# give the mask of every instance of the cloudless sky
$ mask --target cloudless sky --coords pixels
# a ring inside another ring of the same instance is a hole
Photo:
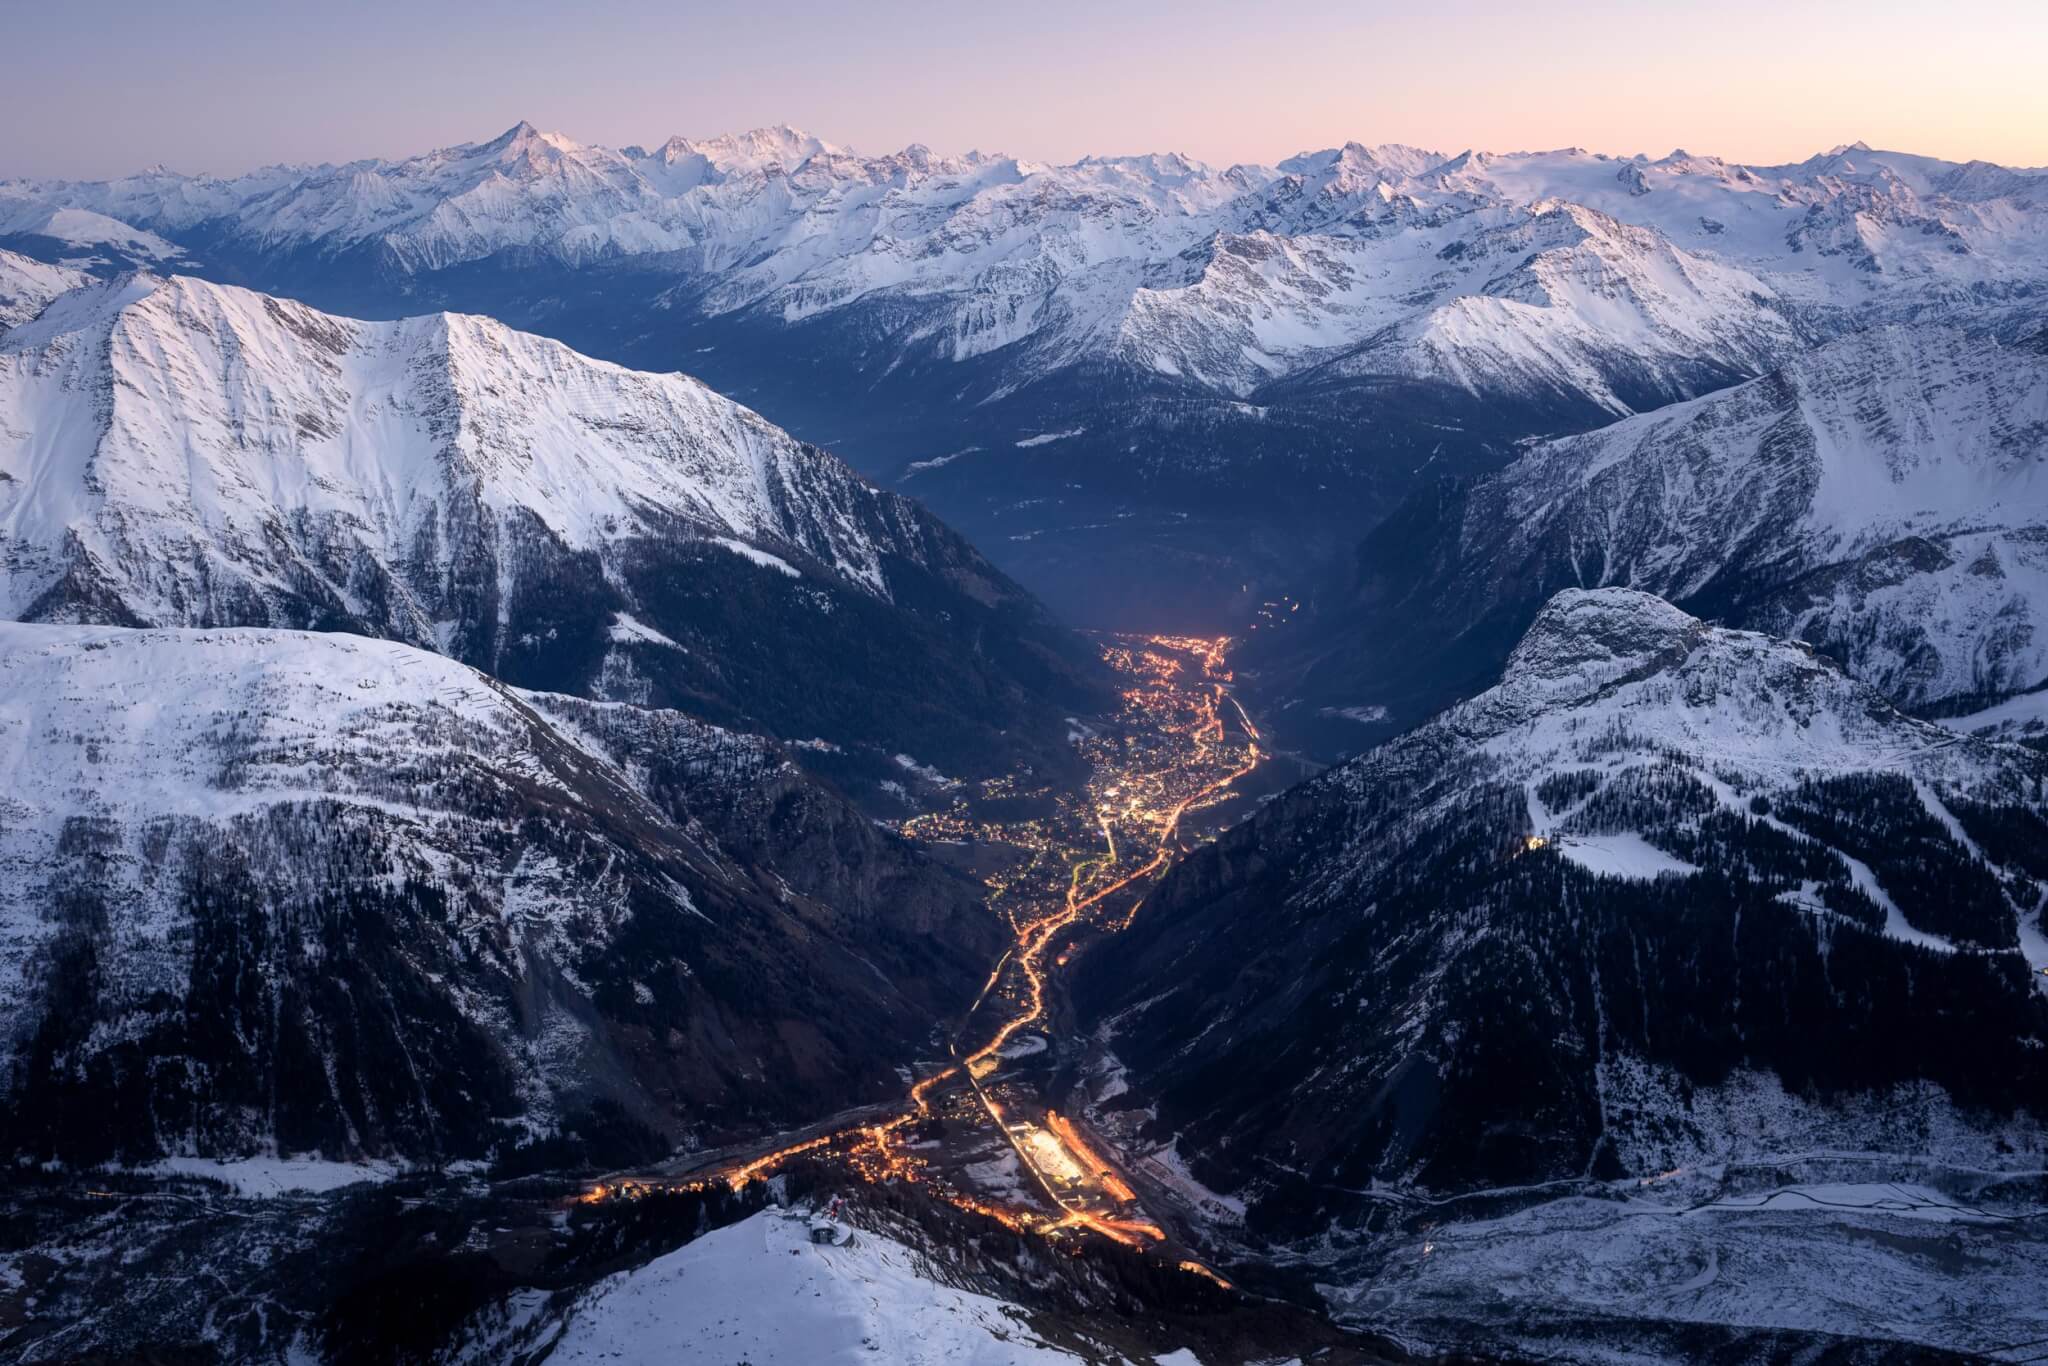
[[[949,154],[974,147],[1048,160],[1140,151],[1180,151],[1211,162],[1268,161],[1347,140],[1408,142],[1448,152],[1583,146],[1599,151],[1661,155],[1676,146],[1751,162],[1788,162],[1860,137],[1877,147],[2022,165],[2048,164],[2048,0],[1721,0],[1717,4],[1483,0],[1037,0],[1024,4],[764,0],[755,4],[630,0],[344,0],[0,0],[0,175],[106,177],[161,162],[183,171],[233,172],[269,162],[391,157],[494,136],[521,118],[580,140],[616,146],[786,122],[871,153],[917,141]]]

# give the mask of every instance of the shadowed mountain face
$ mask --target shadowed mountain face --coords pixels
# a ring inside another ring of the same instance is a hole
[[[982,980],[1003,936],[977,888],[882,832],[842,796],[917,773],[1059,775],[1075,764],[1063,719],[1105,699],[1096,653],[924,509],[683,376],[637,374],[473,316],[362,323],[232,287],[139,273],[95,281],[27,264],[7,277],[21,319],[0,335],[0,732],[9,735],[0,970],[8,983],[5,1142],[18,1154],[83,1161],[188,1153],[615,1161],[804,1120],[894,1091],[897,1068]]]
[[[2047,770],[2037,752],[1973,740],[1896,712],[1879,693],[1800,645],[1707,625],[1648,595],[1612,589],[1558,594],[1518,644],[1498,685],[1414,731],[1293,790],[1176,868],[1115,950],[1084,960],[1075,995],[1129,1069],[1131,1106],[1157,1106],[1150,1130],[1179,1140],[1205,1182],[1246,1196],[1267,1228],[1299,1234],[1355,1210],[1344,1193],[1391,1181],[1437,1190],[1654,1171],[1728,1155],[1765,1092],[1784,1110],[1925,1111],[1935,1125],[2040,1131],[2048,1018],[2048,932],[2039,913],[2048,884]],[[1874,1124],[1841,1144],[1911,1151],[1918,1138]]]
[[[1564,587],[1625,586],[1655,593],[1703,616],[1805,640],[1906,708],[1956,710],[2041,684],[2048,669],[2048,355],[2037,345],[2008,346],[1941,328],[1895,328],[1855,335],[1801,356],[1759,380],[1580,435],[1535,445],[1493,477],[1420,494],[1364,541],[1350,582],[1326,595],[1315,618],[1256,648],[1250,660],[1271,688],[1302,700],[1294,716],[1383,707],[1387,725],[1409,722],[1486,685],[1549,595]],[[1338,726],[1324,727],[1326,741],[1347,738]]]

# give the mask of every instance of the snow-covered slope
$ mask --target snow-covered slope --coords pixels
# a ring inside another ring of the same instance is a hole
[[[1943,723],[1960,732],[2032,745],[2037,748],[2048,747],[2048,689],[2032,691],[2011,697],[1984,709],[1946,718]]]
[[[55,298],[84,283],[85,276],[67,267],[49,265],[15,252],[0,250],[0,333],[33,318]]]
[[[553,1334],[547,1362],[746,1361],[755,1366],[855,1366],[879,1361],[913,1366],[1051,1366],[1083,1359],[1039,1338],[1023,1308],[941,1283],[921,1253],[881,1233],[835,1229],[846,1245],[822,1246],[810,1242],[810,1217],[772,1209],[710,1233],[631,1271],[621,1272],[580,1293]],[[547,1297],[540,1292],[528,1292],[537,1307]]]
[[[1184,287],[1140,291],[1119,337],[1130,358],[1166,374],[1183,375],[1242,394],[1299,369],[1318,386],[1381,375],[1435,381],[1469,392],[1587,402],[1621,413],[1755,372],[1802,344],[1802,328],[1768,285],[1749,272],[1676,247],[1660,235],[1579,206],[1544,200],[1528,207],[1405,225],[1401,234],[1219,237],[1198,280]]]
[[[1146,1133],[1181,1140],[1201,1180],[1269,1203],[1273,1217],[1308,1230],[1381,1181],[1445,1189],[1582,1175],[1633,1176],[1749,1150],[1756,1138],[1717,1089],[1751,1075],[1826,1114],[1923,1108],[1963,1131],[2041,1144],[2048,1017],[2047,758],[2027,749],[1972,740],[1897,712],[1875,691],[1799,644],[1708,625],[1645,593],[1608,589],[1559,593],[1524,636],[1498,685],[1412,732],[1289,792],[1173,872],[1108,958],[1084,963],[1077,991],[1086,1015],[1106,1022],[1132,1091],[1118,1106],[1157,1106]],[[1840,1130],[1841,1147],[1913,1151],[1916,1138],[1875,1123]]]
[[[1493,667],[1549,594],[1565,586],[1620,585],[1656,593],[1707,615],[1812,642],[1904,706],[2004,695],[2048,680],[2048,351],[1932,326],[1874,328],[1798,356],[1761,379],[1586,433],[1535,445],[1503,471],[1449,497],[1419,496],[1366,543],[1352,603],[1337,608],[1295,649],[1319,655],[1310,689],[1346,705],[1383,704],[1409,716],[1469,687]]]
[[[894,1066],[978,978],[998,935],[969,886],[927,864],[805,778],[770,745],[668,713],[515,691],[451,659],[397,643],[335,633],[0,624],[0,1040],[7,1149],[77,1162],[174,1154],[476,1157],[585,1122],[593,1105],[612,1107],[597,1131],[643,1145],[816,1114],[895,1090]]]
[[[46,205],[35,201],[12,200],[0,194],[0,239],[18,242],[54,256],[67,267],[101,269],[129,266],[155,267],[180,262],[185,254],[179,247],[152,232],[87,208]]]
[[[623,151],[584,145],[522,123],[498,138],[397,161],[267,168],[227,180],[154,171],[110,182],[11,182],[0,186],[0,225],[73,208],[248,256],[362,258],[364,267],[415,275],[523,251],[575,268],[638,259],[680,283],[680,297],[712,313],[756,308],[792,323],[864,304],[916,320],[884,328],[895,351],[960,362],[1024,341],[1009,379],[1019,383],[1089,357],[1119,359],[1143,371],[1238,392],[1344,352],[1361,373],[1425,373],[1476,390],[1565,390],[1609,407],[1690,390],[1711,374],[1752,371],[1810,329],[1888,318],[1968,314],[1996,327],[2040,288],[2048,229],[2048,179],[2039,172],[1846,148],[1790,166],[1745,167],[1680,152],[1658,161],[1566,151],[1505,155],[1349,145],[1267,166],[1207,167],[1173,155],[1088,160],[1061,167],[996,156],[937,157],[920,147],[869,158],[786,128]],[[1627,341],[1652,350],[1635,371],[1614,366]]]
[[[953,632],[992,633],[1019,661],[958,655],[933,667],[985,712],[956,731],[987,727],[987,695],[1011,689],[1021,710],[1058,685],[1061,644],[1027,598],[928,514],[687,377],[631,372],[478,317],[444,314],[387,323],[349,321],[242,289],[138,273],[67,293],[0,341],[0,616],[153,625],[265,625],[352,629],[439,650],[514,681],[631,700],[685,701],[797,736],[856,740],[889,728],[888,680],[845,678],[842,688],[871,685],[874,723],[824,733],[814,691],[753,685],[743,670],[779,668],[788,682],[846,629],[893,638],[904,662],[933,652]],[[954,763],[974,742],[957,733],[937,760]]]

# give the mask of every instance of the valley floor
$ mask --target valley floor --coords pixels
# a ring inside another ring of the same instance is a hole
[[[1053,1105],[1078,1050],[1059,1028],[1056,979],[1074,952],[1125,927],[1154,879],[1180,851],[1241,805],[1242,788],[1269,759],[1252,720],[1232,698],[1226,639],[1173,636],[1105,637],[1104,655],[1120,680],[1122,707],[1111,718],[1073,722],[1072,738],[1092,767],[1083,789],[1056,794],[1020,781],[999,780],[959,794],[950,809],[905,820],[903,834],[982,876],[1014,939],[965,1017],[944,1029],[944,1056],[920,1064],[902,1110],[886,1117],[864,1116],[794,1136],[764,1150],[687,1160],[598,1182],[588,1194],[592,1200],[636,1199],[653,1192],[727,1184],[738,1190],[798,1157],[842,1163],[851,1180],[913,1182],[959,1207],[1056,1240],[1093,1236],[1152,1254],[1190,1274],[1222,1280],[1148,1208],[1110,1148]]]

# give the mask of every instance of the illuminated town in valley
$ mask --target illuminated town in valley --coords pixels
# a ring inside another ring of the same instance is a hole
[[[1092,1234],[1168,1258],[1185,1271],[1221,1281],[1146,1208],[1117,1150],[1077,1112],[1085,1097],[1057,1110],[1045,1090],[1055,1061],[1079,1046],[1060,1030],[1059,974],[1076,952],[1129,926],[1158,874],[1178,855],[1243,811],[1241,784],[1267,760],[1257,728],[1230,692],[1229,638],[1159,635],[1106,637],[1102,653],[1119,680],[1121,707],[1113,718],[1071,723],[1073,739],[1092,769],[1084,788],[1068,795],[1002,778],[956,795],[950,808],[902,821],[903,836],[978,873],[1012,939],[968,1013],[944,1028],[945,1056],[918,1061],[905,1105],[893,1114],[823,1125],[767,1151],[679,1159],[662,1170],[608,1178],[585,1192],[585,1201],[630,1198],[658,1190],[743,1187],[801,1156],[835,1162],[862,1182],[913,1182],[955,1206],[1055,1240]]]

